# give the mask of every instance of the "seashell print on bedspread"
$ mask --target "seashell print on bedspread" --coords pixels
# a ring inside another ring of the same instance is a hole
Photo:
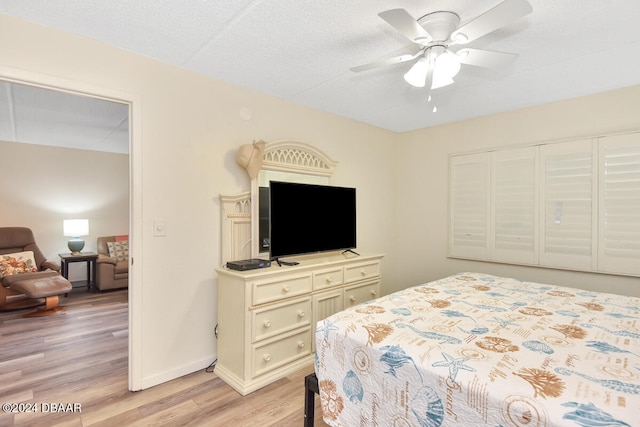
[[[340,312],[318,323],[316,333],[316,368],[324,421],[331,426],[538,426],[638,426],[640,402],[640,299],[523,281],[476,273],[463,273],[401,291]]]

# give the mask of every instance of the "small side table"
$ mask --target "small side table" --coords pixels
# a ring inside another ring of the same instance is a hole
[[[91,291],[91,287],[95,285],[96,281],[96,261],[98,257],[98,253],[88,252],[82,252],[78,254],[66,253],[60,253],[62,276],[68,280],[68,271],[70,263],[79,262],[86,262],[87,266],[87,290]]]

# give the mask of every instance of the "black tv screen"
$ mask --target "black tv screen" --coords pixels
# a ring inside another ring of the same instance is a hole
[[[288,256],[356,248],[356,192],[355,188],[271,181],[270,186],[269,220],[270,224],[270,259]]]

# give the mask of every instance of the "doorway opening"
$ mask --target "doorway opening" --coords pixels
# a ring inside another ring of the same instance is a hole
[[[140,256],[136,260],[136,269],[132,268],[134,256],[140,252],[140,239],[136,237],[135,215],[140,211],[141,198],[137,193],[142,179],[134,162],[139,161],[139,149],[134,149],[134,141],[139,138],[132,130],[132,121],[139,118],[134,113],[140,104],[140,99],[133,95],[40,75],[0,68],[0,144],[19,152],[36,153],[42,151],[37,157],[42,166],[38,168],[31,157],[24,165],[24,172],[33,172],[33,179],[42,179],[42,185],[29,196],[15,202],[14,209],[4,209],[0,217],[0,222],[10,226],[23,224],[32,228],[40,247],[49,259],[58,261],[58,253],[66,251],[66,239],[62,234],[63,220],[79,216],[88,217],[90,230],[85,250],[95,252],[97,236],[128,233],[130,239],[128,292],[128,389],[141,390],[139,355],[133,351],[139,339],[136,333],[139,313],[135,309],[137,291],[135,285],[141,264]],[[116,181],[117,185],[104,185],[105,180],[113,184],[115,179],[103,176],[112,167],[117,167],[121,175]],[[80,272],[69,271],[69,279],[74,282]]]

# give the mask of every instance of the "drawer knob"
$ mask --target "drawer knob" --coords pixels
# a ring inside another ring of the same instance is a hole
[[[297,317],[303,318],[305,316],[305,312],[303,310],[299,310],[297,314],[299,316]]]
[[[355,295],[353,295],[350,297],[350,301],[352,302],[356,302],[357,299]]]
[[[378,295],[377,294],[377,291],[374,289],[371,290],[371,295],[374,296]]]
[[[265,362],[269,362],[271,359],[271,355],[269,354],[265,354],[263,355],[263,359]]]
[[[298,347],[300,348],[304,348],[305,346],[305,345],[304,341],[298,341]]]
[[[329,275],[326,279],[327,284],[328,283],[332,283],[333,282],[333,278],[330,276]]]
[[[271,325],[271,324],[270,320],[265,320],[263,323],[263,324],[265,328],[269,328]]]
[[[365,269],[361,269],[361,272],[360,272],[362,276],[365,276],[367,273]]]
[[[290,291],[290,287],[286,285],[284,287],[283,285],[282,291],[286,293]]]

